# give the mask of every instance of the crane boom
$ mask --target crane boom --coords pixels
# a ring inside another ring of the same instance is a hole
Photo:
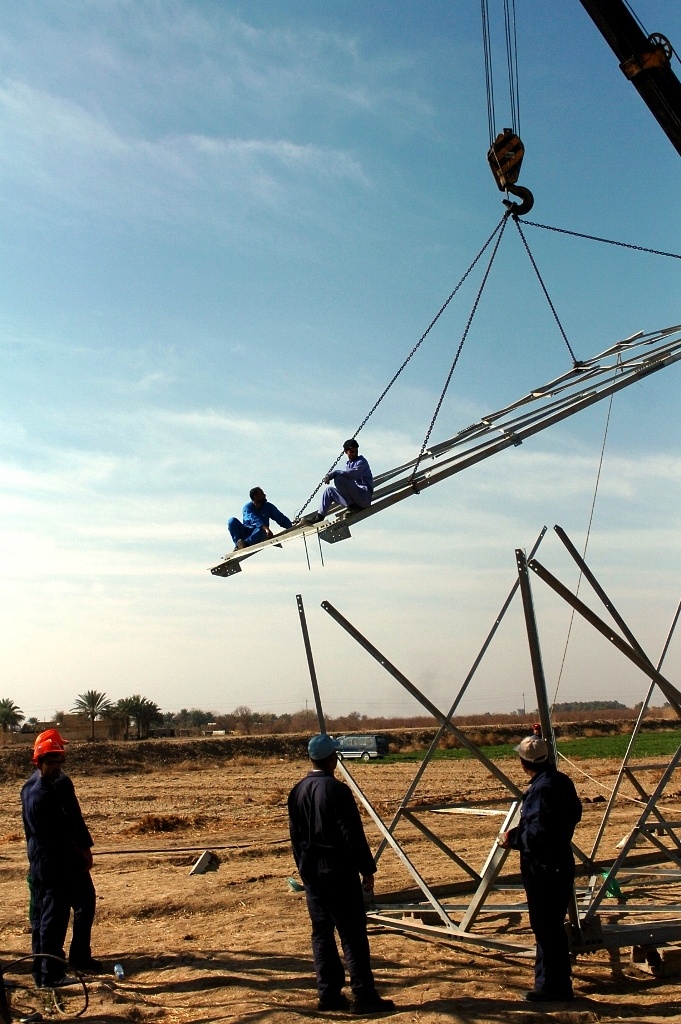
[[[681,83],[672,69],[670,61],[674,49],[665,37],[657,33],[646,36],[623,0],[579,0],[619,60],[622,72],[633,84],[680,155],[681,151]]]

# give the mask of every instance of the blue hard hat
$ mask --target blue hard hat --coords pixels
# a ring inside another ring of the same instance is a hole
[[[322,761],[338,750],[340,746],[340,742],[325,733],[313,736],[308,743],[308,754],[311,760],[316,761]]]

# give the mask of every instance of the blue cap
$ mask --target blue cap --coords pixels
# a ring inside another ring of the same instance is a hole
[[[308,754],[311,760],[316,761],[321,761],[325,759],[340,748],[340,743],[327,734],[317,734],[311,738],[308,744]]]

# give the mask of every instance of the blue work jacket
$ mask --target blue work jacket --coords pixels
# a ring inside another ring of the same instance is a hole
[[[62,772],[54,782],[47,782],[38,769],[24,785],[21,791],[22,815],[32,879],[39,884],[47,886],[59,883],[65,874],[84,869],[83,852],[93,846],[93,841],[83,818],[72,781]]]
[[[278,509],[271,502],[267,501],[258,508],[253,501],[249,501],[243,508],[242,517],[243,525],[247,530],[252,531],[256,530],[262,527],[268,527],[271,519],[284,529],[290,528],[292,524],[290,520]]]
[[[288,798],[289,828],[294,858],[301,877],[306,884],[337,878],[373,875],[377,869],[366,838],[356,803],[348,786],[331,775],[319,770],[313,770],[292,789]]]
[[[357,486],[367,491],[372,496],[374,487],[372,473],[368,461],[361,455],[356,459],[347,461],[344,469],[335,469],[329,476],[334,480],[338,477],[342,477],[353,480]]]
[[[573,783],[570,778],[553,767],[548,766],[533,777],[523,797],[520,822],[517,827],[509,831],[509,846],[520,851],[521,871],[534,867],[552,867],[574,861],[571,846],[572,837],[576,826],[581,819],[582,808]]]

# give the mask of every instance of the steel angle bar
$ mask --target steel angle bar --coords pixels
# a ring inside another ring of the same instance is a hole
[[[551,717],[538,633],[531,588],[529,578],[527,560],[522,550],[516,548],[516,559],[524,612],[539,714],[543,738],[547,741],[549,762],[555,767],[557,760],[556,740]],[[575,893],[573,885],[571,898],[568,907],[569,920],[575,929],[581,934],[581,927]],[[579,853],[580,859],[584,856],[573,842],[573,849]]]
[[[308,665],[320,732],[325,734],[326,728],[322,707],[317,678],[308,631],[302,596],[299,593],[296,598],[304,644]]]
[[[599,916],[604,917],[624,915],[628,917],[635,917],[643,915],[656,914],[664,916],[674,916],[681,917],[681,904],[667,904],[663,905],[655,904],[643,904],[631,905],[628,900],[626,906],[621,904],[616,907],[610,907],[602,905],[599,912]]]
[[[558,525],[554,525],[554,531],[561,541],[594,591],[606,608],[629,642],[646,660],[650,661],[642,647],[636,639],[624,620],[592,572],[584,559],[579,553],[565,531]]]
[[[487,904],[485,908],[490,915],[496,915],[527,912],[527,902],[523,901]],[[395,903],[381,903],[376,906],[381,912],[394,914],[400,911],[409,914],[419,913],[419,910],[429,912],[427,907],[423,904],[405,903],[401,904]],[[447,902],[443,905],[450,915],[463,912],[467,909],[467,904]],[[501,892],[499,887],[494,888]],[[524,890],[520,885],[519,890]]]
[[[511,446],[517,446],[527,438],[583,410],[640,378],[644,374],[640,373],[628,379],[616,381],[598,393],[578,397],[570,406],[517,430],[513,436],[506,435],[498,438],[478,450],[464,456],[454,465],[440,467],[434,466],[417,474],[416,479],[412,482],[411,477],[390,495],[377,500],[365,513],[358,514],[357,518],[366,517],[366,513],[373,514],[391,506],[415,493],[458,473]],[[681,360],[681,352],[675,357]]]
[[[447,718],[451,719],[473,678],[519,588],[519,582],[517,576],[512,586],[456,696],[447,714]],[[420,780],[432,758],[446,729],[441,723],[420,766],[406,792],[389,826],[389,831],[392,833],[400,818],[403,809],[408,803],[416,789]],[[547,527],[543,526],[531,550],[530,557],[534,556],[540,545],[546,533]],[[380,857],[385,845],[383,841],[377,850],[376,859]]]
[[[478,933],[465,932],[453,926],[447,929],[433,925],[429,925],[406,920],[372,911],[367,915],[367,919],[381,925],[387,925],[396,930],[428,938],[458,946],[463,945],[475,946],[518,955],[525,955],[531,953],[534,949],[534,945],[527,943],[515,943],[489,936],[484,936]]]
[[[475,757],[515,796],[521,796],[520,790],[498,767],[478,749],[467,736],[463,733],[401,672],[340,613],[327,601],[323,601],[321,607],[340,625],[390,674],[409,692],[449,731],[454,735],[461,744]]]
[[[556,525],[553,529],[596,594],[610,613],[616,623],[633,648],[650,662],[645,652],[583,558],[579,553],[566,533],[560,526]],[[618,793],[626,766],[641,728],[644,716],[656,683],[652,682],[640,710],[619,771],[605,810],[590,856],[593,861],[598,849]],[[678,606],[657,665],[657,671],[661,668],[681,610],[681,601]],[[646,793],[641,788],[641,794],[646,797]]]
[[[652,810],[659,823],[659,826],[650,826],[651,828],[660,827],[666,832],[677,847],[681,852],[681,842],[673,831],[673,828],[677,828],[681,826],[681,822],[669,822],[656,805]],[[644,802],[647,802],[649,795],[639,781],[634,773],[635,769],[628,767],[624,770],[628,780],[638,793]]]
[[[388,831],[386,826],[347,768],[345,762],[339,760],[338,769],[363,806],[382,835],[391,847],[393,851],[412,877],[428,901],[447,927],[451,926],[452,922],[442,905],[411,861],[394,838]]]
[[[414,813],[429,813],[485,817],[504,817],[508,810],[494,809],[481,806],[481,802],[468,805],[434,804],[412,805],[409,809]]]
[[[673,756],[661,778],[650,797],[638,820],[618,856],[611,866],[597,890],[593,894],[591,902],[582,920],[587,921],[593,918],[598,907],[606,894],[612,879],[616,877],[631,850],[635,846],[640,827],[645,824],[652,808],[663,791],[681,756],[681,746]],[[664,848],[665,855],[676,863],[676,858],[672,852]]]
[[[604,812],[603,817],[591,853],[591,859],[595,857],[617,797],[625,769],[632,754],[635,743],[641,729],[644,717],[656,685],[655,681],[651,681],[645,698],[642,704],[624,755],[623,761]],[[661,669],[681,612],[681,602],[679,602],[670,628],[667,635],[664,646],[657,664],[657,671]]]
[[[480,913],[487,897],[494,885],[500,871],[510,851],[495,842],[489,854],[480,877],[480,883],[468,906],[459,926],[462,931],[468,931]],[[505,832],[516,826],[520,819],[521,801],[513,801],[500,831]]]
[[[577,611],[645,674],[657,684],[679,716],[681,718],[681,692],[668,680],[651,665],[647,658],[643,657],[624,640],[609,626],[540,563],[535,558],[528,562],[529,568],[552,589]]]
[[[513,411],[523,405],[549,397],[546,392],[534,392],[505,409],[485,417],[478,423],[450,439],[433,446],[424,453],[424,458],[430,457],[440,469],[449,466],[451,472],[457,472],[456,466],[466,455],[466,465],[473,464],[468,460],[477,453],[477,461],[494,453],[497,449],[498,438],[490,435],[501,433],[514,445],[521,443],[521,433],[527,436],[550,425],[558,420],[547,421],[549,414],[557,415],[560,420],[580,410],[573,407],[581,400],[605,397],[594,390],[586,394],[583,390],[578,393],[571,393],[509,419],[504,419]],[[416,463],[416,459],[377,478],[373,505],[400,489],[406,481],[412,482],[411,470]],[[433,471],[433,465],[428,465],[415,475],[417,482],[426,479]],[[382,486],[383,481],[393,480],[389,486]],[[624,376],[621,371],[613,375],[620,379]],[[540,424],[533,431],[529,429],[533,424]],[[453,452],[448,458],[443,458],[447,453]],[[594,370],[593,375],[603,372]]]
[[[677,339],[658,350],[653,356],[647,354],[622,360],[620,355],[627,347],[637,347],[627,343],[619,343],[592,359],[582,363],[579,368],[573,368],[544,385],[535,388],[524,396],[505,407],[485,415],[476,423],[460,431],[451,438],[430,446],[425,455],[437,459],[452,449],[495,428],[509,430],[529,420],[546,416],[547,412],[572,404],[583,395],[585,382],[602,378],[598,386],[602,387],[617,378],[621,387],[632,381],[626,379],[632,375],[637,378],[664,364],[668,365],[669,357],[674,357],[681,343],[681,339]],[[677,333],[681,328],[676,327],[654,333],[643,345],[659,344],[662,338],[669,334]],[[553,402],[546,402],[537,410],[528,411],[515,418],[509,418],[511,413],[548,398],[554,398]],[[618,355],[619,361],[604,367],[600,361],[606,355]],[[405,471],[412,468],[416,459],[403,466]],[[574,390],[580,384],[579,391]]]
[[[476,882],[480,882],[480,875],[465,860],[455,853],[452,849],[421,821],[419,820],[417,816],[408,809],[403,809],[403,816],[443,853],[456,864]]]
[[[550,712],[537,625],[527,567],[527,560],[524,553],[521,549],[516,549],[515,553],[530,653],[538,709],[543,738],[548,743],[549,761],[554,768],[557,760],[556,744]]]
[[[664,853],[666,857],[681,867],[681,857],[677,856],[678,850],[677,853],[665,845],[656,833],[657,829],[640,828],[638,834],[643,834],[649,843],[657,848],[660,852]]]
[[[445,923],[450,923],[450,919],[415,867],[387,830],[385,825],[343,762],[339,761],[337,767],[356,796],[362,804],[383,837],[386,838],[398,858],[404,865],[427,899]],[[313,660],[302,599],[301,595],[296,595],[297,603],[312,682],[316,711],[321,732],[326,732],[325,720]]]

